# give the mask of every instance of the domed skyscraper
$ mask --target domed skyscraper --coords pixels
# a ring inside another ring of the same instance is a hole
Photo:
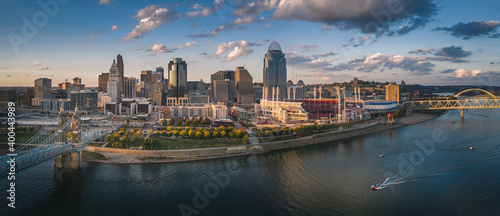
[[[285,55],[282,51],[281,47],[278,43],[274,41],[270,45],[264,59],[263,78],[263,99],[268,100],[276,100],[276,101],[285,99],[287,96],[287,75],[286,60]]]

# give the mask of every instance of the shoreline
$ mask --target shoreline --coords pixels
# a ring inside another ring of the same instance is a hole
[[[251,145],[246,145],[226,147],[222,147],[199,149],[173,150],[130,150],[93,147],[89,146],[84,151],[97,153],[102,155],[107,159],[103,160],[90,157],[84,157],[82,161],[89,162],[119,164],[135,164],[158,163],[172,163],[215,159],[267,153],[273,151],[302,147],[359,136],[407,126],[422,123],[436,118],[442,114],[436,113],[413,113],[412,115],[399,119],[393,126],[382,125],[379,123],[345,130],[341,130],[326,132],[292,140],[280,141]]]

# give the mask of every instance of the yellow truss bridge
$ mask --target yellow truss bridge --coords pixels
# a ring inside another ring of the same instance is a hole
[[[461,109],[461,116],[463,119],[464,113],[464,109],[470,109],[493,108],[500,108],[500,98],[489,92],[485,90],[481,89],[467,89],[454,96],[457,98],[462,94],[466,92],[473,91],[480,91],[485,93],[490,97],[470,98],[463,99],[445,100],[433,100],[411,101],[403,102],[402,106],[407,109],[418,110],[442,110]]]

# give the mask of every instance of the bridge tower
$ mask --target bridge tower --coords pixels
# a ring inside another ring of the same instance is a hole
[[[74,118],[73,119],[70,130],[72,137],[72,146],[73,150],[70,153],[54,158],[54,164],[57,169],[66,168],[74,170],[78,170],[82,168],[82,153],[78,147],[78,145],[81,140],[81,132],[79,131],[80,123],[80,114],[77,107],[75,107],[75,113],[71,116],[70,114],[66,113],[61,109],[61,111],[59,114],[59,119],[58,126],[59,130],[58,142],[63,142],[67,140],[68,129],[60,129],[70,118]]]

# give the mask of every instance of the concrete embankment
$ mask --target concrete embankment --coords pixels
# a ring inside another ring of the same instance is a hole
[[[439,115],[417,114],[399,120],[395,125],[391,126],[376,124],[361,125],[354,128],[332,131],[297,139],[250,145],[197,149],[175,150],[133,150],[93,147],[89,146],[85,150],[103,154],[109,160],[87,160],[90,161],[108,163],[154,163],[177,162],[212,159],[264,153],[276,150],[292,148],[328,142],[372,133],[419,123],[433,119]]]

